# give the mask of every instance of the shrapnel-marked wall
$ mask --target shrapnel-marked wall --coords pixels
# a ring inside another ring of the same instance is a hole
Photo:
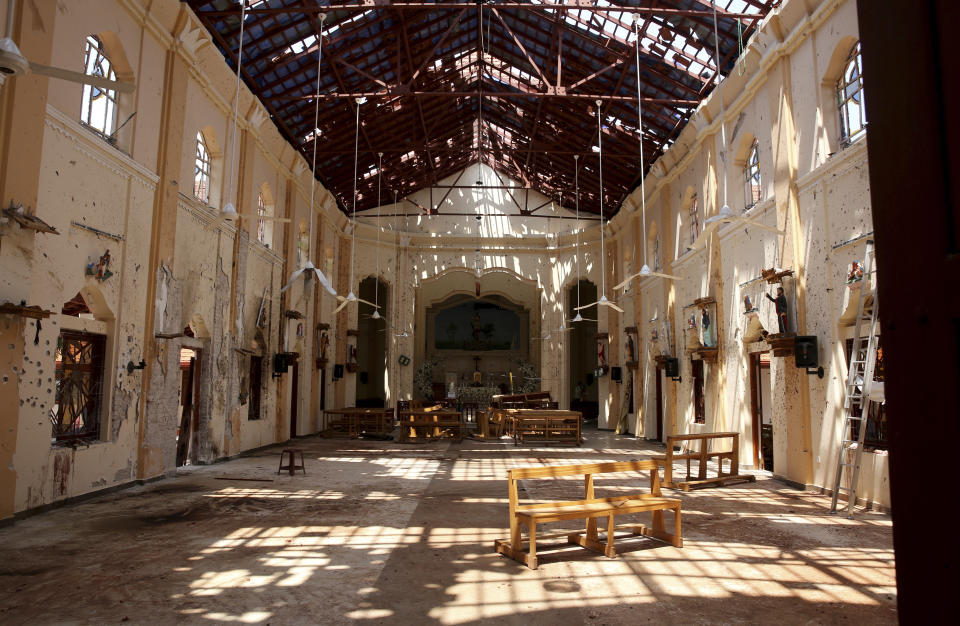
[[[633,192],[612,222],[624,252],[616,259],[624,274],[638,271],[647,239],[647,261],[652,267],[654,242],[658,241],[662,270],[683,280],[637,279],[619,299],[638,327],[640,364],[635,383],[641,409],[636,415],[632,431],[655,438],[657,409],[653,386],[661,375],[663,434],[731,430],[741,432],[741,464],[755,465],[755,436],[751,408],[750,354],[771,350],[750,324],[754,318],[771,334],[779,331],[774,307],[764,294],[775,295],[775,287],[760,279],[761,269],[791,269],[795,275],[783,282],[790,301],[791,331],[818,337],[823,380],[794,367],[793,357],[772,357],[769,371],[772,400],[774,474],[798,484],[831,489],[841,437],[847,361],[843,343],[853,335],[850,309],[856,312],[857,292],[846,284],[848,266],[855,260],[864,261],[865,239],[840,246],[872,232],[866,144],[870,133],[849,145],[841,145],[836,88],[845,61],[858,40],[856,3],[851,0],[826,0],[818,3],[791,1],[772,11],[748,45],[737,67],[698,109],[675,143],[653,164],[646,180],[646,224],[642,223],[640,188]],[[704,362],[705,424],[694,423],[692,356],[685,348],[685,327],[696,298],[715,297],[719,350],[717,362]],[[857,497],[881,506],[890,506],[886,450],[865,451]],[[700,228],[725,202],[734,212],[784,232],[778,234],[742,223],[723,224],[706,246],[691,249],[690,206],[696,203]],[[762,185],[761,200],[745,212],[744,160],[756,139]],[[679,356],[682,382],[673,382],[655,367],[654,355]],[[744,295],[759,309],[754,317],[744,313]],[[869,93],[869,68],[865,69],[864,90]]]
[[[628,420],[630,434],[656,437],[655,377],[662,377],[662,434],[729,429],[742,433],[741,464],[753,466],[755,447],[750,401],[750,354],[770,349],[741,312],[745,294],[758,305],[757,324],[774,333],[777,323],[759,270],[772,267],[793,269],[789,293],[796,330],[819,337],[825,378],[809,377],[785,358],[770,359],[775,474],[799,484],[830,486],[840,436],[850,301],[857,296],[844,284],[847,264],[862,257],[861,246],[833,247],[871,230],[865,138],[841,149],[833,84],[857,36],[853,0],[787,1],[773,11],[747,46],[742,64],[702,106],[647,177],[646,224],[641,221],[639,188],[605,226],[603,247],[595,215],[576,222],[573,213],[531,192],[537,216],[516,217],[516,198],[501,190],[419,191],[397,208],[384,188],[382,214],[407,213],[377,220],[375,209],[357,213],[355,232],[332,196],[318,183],[312,188],[308,163],[278,132],[263,106],[242,85],[236,141],[232,134],[235,76],[190,10],[176,0],[91,0],[81,10],[73,3],[48,3],[14,24],[14,38],[31,61],[79,69],[87,35],[100,34],[121,79],[136,82],[137,90],[119,100],[118,124],[136,113],[110,144],[80,123],[81,85],[34,76],[7,78],[0,86],[0,204],[21,203],[60,231],[60,235],[35,234],[9,222],[0,224],[0,301],[40,306],[54,313],[39,330],[32,319],[0,314],[0,407],[0,516],[175,471],[180,348],[199,350],[198,427],[189,462],[209,462],[289,438],[292,406],[297,408],[297,435],[313,433],[323,427],[322,408],[355,404],[357,373],[333,379],[333,365],[347,362],[349,332],[361,325],[360,308],[351,304],[335,315],[338,300],[301,278],[281,294],[291,272],[311,260],[344,295],[375,275],[387,286],[386,319],[391,331],[386,344],[385,402],[414,398],[413,372],[426,353],[425,309],[450,293],[480,290],[504,295],[532,311],[527,348],[545,388],[565,408],[570,406],[571,333],[549,332],[569,325],[570,289],[582,277],[624,308],[585,311],[608,336],[607,361],[624,369],[624,382],[598,377],[599,428],[615,428],[625,387],[632,383],[635,411]],[[100,438],[70,447],[51,442],[50,412],[55,398],[56,342],[62,327],[108,336]],[[783,231],[783,235],[735,224],[721,227],[709,247],[690,251],[690,207],[695,200],[701,225],[725,202],[738,213],[744,204],[743,160],[754,138],[758,143],[763,198],[746,215]],[[705,424],[694,424],[691,360],[684,349],[683,326],[695,298],[715,297],[719,359],[704,364]],[[865,454],[859,495],[880,505],[890,505],[885,452]],[[202,135],[213,159],[208,202],[193,197],[196,134]],[[611,287],[658,256],[661,269],[684,280],[639,279],[621,293]],[[250,358],[263,357],[260,419],[249,419]],[[297,353],[297,389],[290,374],[271,378],[272,355]],[[667,380],[652,358],[662,353],[680,356],[683,382]],[[102,283],[85,275],[85,267],[107,251],[111,253],[113,276]],[[258,241],[257,205],[259,196],[272,213],[291,221],[272,223],[264,242]],[[96,319],[60,315],[61,308],[79,292]],[[317,324],[329,324],[328,364],[318,368]],[[636,370],[626,369],[625,327],[636,326]],[[219,222],[218,209],[231,200],[243,217],[239,222]],[[494,176],[473,167],[462,173],[464,181]],[[416,206],[439,205],[439,216],[412,210]],[[74,226],[74,222],[114,234],[114,239]],[[125,365],[143,360],[145,368],[128,373]],[[437,184],[455,185],[459,175]]]

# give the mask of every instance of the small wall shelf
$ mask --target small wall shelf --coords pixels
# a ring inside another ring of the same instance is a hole
[[[55,227],[48,224],[33,214],[25,212],[22,206],[4,208],[1,215],[17,223],[21,228],[38,232],[58,235],[60,234]]]
[[[701,360],[710,363],[716,363],[718,360],[718,348],[714,347],[702,347],[692,351],[691,358]]]
[[[35,319],[45,319],[51,317],[52,311],[43,309],[39,306],[28,306],[24,304],[16,305],[8,302],[0,305],[0,314],[13,315],[26,318]]]
[[[773,357],[784,357],[793,355],[795,351],[795,347],[796,333],[789,332],[784,333],[768,334],[765,341],[771,346]]]
[[[781,284],[784,277],[792,277],[794,274],[793,270],[787,269],[786,270],[775,268],[761,270],[761,277],[769,284]]]

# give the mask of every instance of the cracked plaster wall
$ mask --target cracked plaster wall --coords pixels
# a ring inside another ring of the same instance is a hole
[[[775,473],[794,481],[831,488],[841,432],[846,362],[842,341],[852,333],[840,318],[850,305],[852,291],[845,286],[847,264],[863,257],[863,243],[832,250],[834,245],[872,231],[865,138],[844,150],[837,147],[836,112],[829,80],[825,78],[831,60],[857,40],[855,1],[833,0],[807,4],[791,0],[775,13],[747,49],[745,76],[731,75],[722,87],[728,143],[727,202],[736,213],[744,204],[742,164],[745,141],[758,138],[764,198],[748,216],[786,231],[782,236],[740,224],[721,226],[710,251],[683,252],[689,243],[689,192],[697,192],[701,224],[722,204],[722,164],[715,155],[720,148],[719,92],[707,100],[670,150],[654,166],[647,178],[647,233],[655,221],[661,234],[661,253],[666,271],[685,278],[672,283],[646,278],[638,287],[643,315],[636,318],[640,333],[640,353],[650,357],[664,348],[651,344],[649,317],[672,309],[673,353],[681,356],[682,384],[664,380],[665,434],[671,433],[669,412],[676,411],[676,433],[729,429],[741,431],[741,464],[753,463],[748,350],[769,348],[764,342],[743,344],[748,318],[743,313],[743,295],[750,295],[764,329],[777,333],[776,315],[763,293],[775,294],[775,288],[757,279],[761,268],[780,267],[798,270],[797,278],[785,280],[794,330],[802,321],[801,333],[819,337],[820,360],[826,371],[823,381],[794,367],[793,357],[773,358],[770,372],[773,395]],[[705,365],[706,425],[693,424],[690,360],[683,353],[684,306],[707,294],[718,298],[719,363]],[[865,452],[857,496],[884,506],[890,506],[886,452]],[[655,427],[653,363],[643,360],[645,430]],[[614,220],[622,230],[640,203],[638,190]],[[777,115],[789,115],[793,135],[778,140]],[[793,176],[791,185],[784,185],[784,176]]]

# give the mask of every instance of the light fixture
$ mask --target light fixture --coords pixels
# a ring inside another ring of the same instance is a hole
[[[642,227],[645,233],[642,237],[643,257],[643,263],[640,271],[634,274],[615,286],[614,290],[626,288],[633,279],[640,277],[656,277],[672,279],[683,279],[680,277],[653,271],[646,262],[647,258],[647,238],[645,234],[647,227],[645,212],[645,169],[643,147],[643,124],[641,82],[639,49],[640,41],[638,26],[639,16],[634,14],[634,25],[636,37],[636,60],[638,115],[638,126],[640,150],[641,203],[642,209]]]
[[[603,218],[603,204],[604,200],[603,193],[602,156],[602,121],[601,108],[602,100],[596,100],[597,108],[596,110],[598,123],[598,148],[599,168],[598,166],[600,184],[599,189],[599,207],[601,238],[601,294],[599,299],[595,302],[577,307],[577,310],[588,308],[595,305],[611,308],[618,312],[622,313],[625,311],[615,303],[609,300],[605,294],[605,226]]]

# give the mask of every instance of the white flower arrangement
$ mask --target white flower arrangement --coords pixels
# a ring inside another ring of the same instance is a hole
[[[423,399],[432,399],[433,395],[433,368],[443,366],[443,359],[435,356],[427,359],[418,367],[414,374],[413,381],[414,388],[419,392]]]

